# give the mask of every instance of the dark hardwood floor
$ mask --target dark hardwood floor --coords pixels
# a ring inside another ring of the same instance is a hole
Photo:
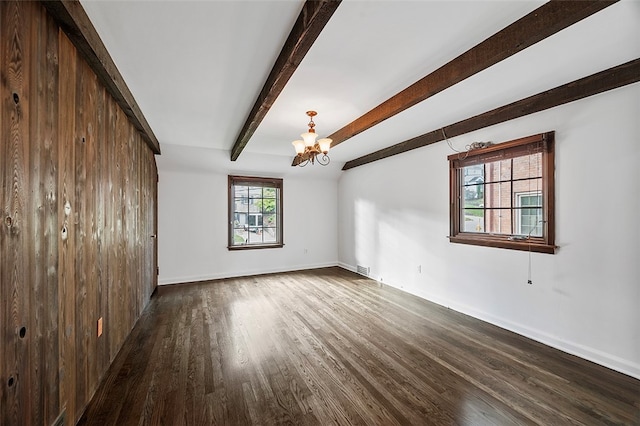
[[[83,425],[228,425],[263,424],[326,425],[330,424],[403,425],[493,425],[536,424],[545,425],[582,424],[587,425],[640,424],[640,381],[562,352],[338,268],[317,270],[160,287],[111,367],[79,423]]]

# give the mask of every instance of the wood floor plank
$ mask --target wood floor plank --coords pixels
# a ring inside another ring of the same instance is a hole
[[[336,329],[333,333],[341,335],[356,344],[358,339],[364,342],[365,347],[353,354],[359,358],[361,353],[370,356],[369,360],[360,359],[362,365],[372,364],[372,359],[377,359],[381,349],[387,347],[389,341],[394,341],[397,336],[392,336],[383,328],[372,329],[366,328],[381,321],[370,322],[364,318],[352,317],[346,318],[349,325],[341,324],[340,331]],[[407,393],[411,396],[412,392],[421,393],[419,389],[409,387],[409,380],[415,374],[407,370],[396,376],[401,378],[402,382],[396,381],[393,376],[388,374],[384,377],[385,372],[393,372],[399,364],[403,362],[403,358],[399,353],[392,357],[392,363],[383,365],[382,362],[376,364],[373,372],[379,372],[378,381],[392,385],[386,387],[392,389],[401,389],[403,393]],[[431,404],[427,396],[422,403],[417,406],[407,406],[406,397],[404,404],[399,404],[404,411],[415,411],[421,414],[424,418],[428,418],[435,424],[452,424],[454,419],[443,416],[438,412],[433,410],[434,407],[430,407]],[[430,384],[446,383],[450,390],[453,378],[449,376],[436,380],[426,380],[417,387],[423,389],[428,388]],[[511,419],[510,423],[523,423],[526,418],[512,411],[504,405],[501,410],[508,412]],[[373,348],[370,344],[378,339],[382,341],[378,348]],[[348,302],[353,306],[359,304],[351,297]],[[346,335],[352,329],[356,334],[351,338]],[[414,365],[412,371],[419,371],[422,366]],[[385,313],[385,321],[391,312],[387,309]],[[414,349],[419,350],[420,340],[416,340],[417,345]],[[491,405],[500,404],[494,398]],[[358,333],[367,338],[365,339],[359,338]],[[458,402],[460,398],[454,398],[454,404]],[[387,330],[396,330],[395,325]],[[417,422],[414,418],[410,423],[415,424]],[[482,397],[487,398],[488,396],[485,392]],[[342,346],[349,346],[345,341]],[[405,418],[403,423],[409,423]],[[473,406],[478,406],[477,401]],[[325,296],[322,300],[328,300]],[[468,387],[466,383],[462,386]],[[346,314],[342,313],[342,318]]]
[[[78,424],[159,425],[255,425],[402,425],[409,424],[432,425],[594,424],[627,425],[640,424],[640,381],[562,352],[336,267],[314,270],[160,287],[125,344]]]

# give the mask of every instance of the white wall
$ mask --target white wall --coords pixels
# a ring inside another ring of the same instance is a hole
[[[227,174],[201,169],[194,170],[165,167],[159,162],[159,265],[160,269],[159,284],[177,283],[330,266],[337,266],[337,179],[307,179],[296,176],[285,176],[283,181],[284,223],[284,248],[229,251],[227,247],[228,237],[227,189],[228,185]],[[179,148],[182,152],[187,148]]]
[[[371,277],[390,285],[636,377],[640,377],[640,188],[640,83],[632,85],[456,138],[450,141],[457,150],[474,141],[502,142],[555,129],[556,149],[556,243],[559,247],[555,255],[531,253],[532,285],[527,285],[529,253],[449,243],[448,168],[447,155],[454,152],[443,142],[350,170],[341,176],[338,189],[339,259],[342,266],[353,270],[358,265],[371,267]]]

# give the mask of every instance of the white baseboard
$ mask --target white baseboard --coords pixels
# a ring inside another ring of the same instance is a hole
[[[357,268],[350,265],[346,264],[342,262],[338,262],[338,264],[337,266],[341,267],[343,269],[348,270],[352,272],[356,272],[357,274]]]
[[[516,333],[546,345],[633,377],[640,380],[640,365],[631,361],[616,356],[581,344],[571,342],[541,330],[531,328],[523,325],[456,302],[406,290],[385,282],[385,284],[445,307]],[[356,273],[355,267],[340,262],[338,266]]]
[[[435,300],[429,299],[419,294],[415,295],[426,299],[438,304],[497,326],[516,333],[559,350],[565,352],[636,378],[640,379],[640,365],[634,363],[616,356],[587,346],[572,342],[538,329],[534,329],[507,319],[495,316],[489,313],[482,311],[450,301]]]
[[[166,285],[206,281],[247,276],[261,275],[275,273],[280,273],[329,267],[340,266],[336,260],[335,262],[330,262],[299,265],[291,267],[281,268],[260,269],[252,270],[247,269],[240,271],[229,271],[221,273],[214,273],[203,275],[164,277],[159,278],[158,285]]]

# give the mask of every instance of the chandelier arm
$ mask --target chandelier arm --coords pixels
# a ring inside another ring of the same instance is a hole
[[[328,155],[324,154],[317,156],[317,162],[323,166],[325,166],[329,164],[330,163],[330,159]]]

